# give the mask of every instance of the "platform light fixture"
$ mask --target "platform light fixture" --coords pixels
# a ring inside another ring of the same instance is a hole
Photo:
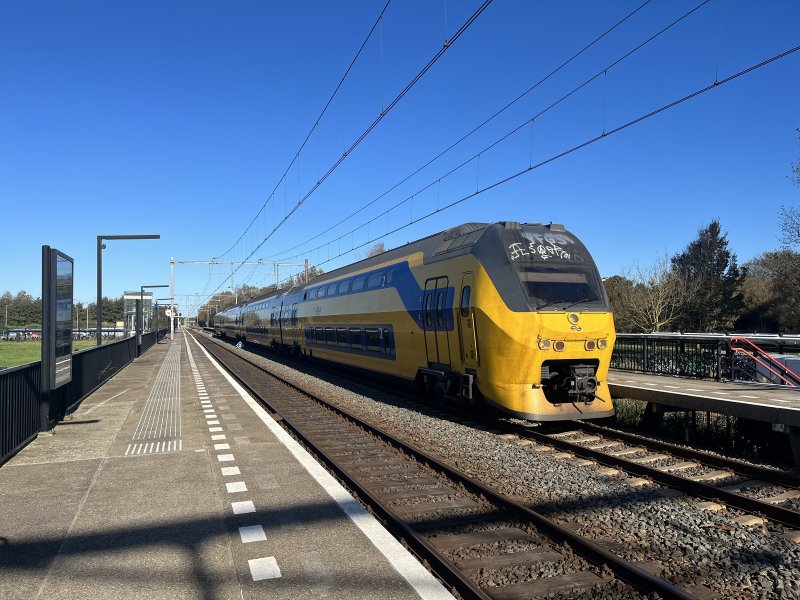
[[[106,246],[102,240],[127,240],[150,239],[160,239],[160,235],[155,234],[153,235],[97,235],[97,291],[96,314],[97,327],[96,338],[97,346],[102,345],[102,251]]]

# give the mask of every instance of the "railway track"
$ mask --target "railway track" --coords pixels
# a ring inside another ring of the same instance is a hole
[[[596,593],[609,597],[637,597],[639,593],[657,593],[663,598],[694,598],[690,593],[547,518],[524,505],[502,495],[444,461],[417,448],[263,369],[224,345],[200,336],[198,340],[285,426],[322,460],[350,489],[444,581],[462,597],[514,600],[556,593],[564,597]]]
[[[527,426],[505,426],[508,431],[541,445],[540,451],[549,448],[569,454],[560,458],[579,457],[584,460],[618,469],[641,478],[637,483],[645,485],[655,482],[676,490],[716,503],[722,503],[754,515],[740,519],[743,524],[752,525],[761,523],[761,515],[795,529],[800,529],[800,513],[794,505],[800,506],[800,478],[791,474],[693,450],[585,423],[577,422],[573,430],[550,434],[537,432]],[[775,490],[760,497],[746,494],[748,490],[764,489],[766,485]],[[707,510],[718,510],[723,506],[708,504]],[[584,461],[585,466],[592,464]]]

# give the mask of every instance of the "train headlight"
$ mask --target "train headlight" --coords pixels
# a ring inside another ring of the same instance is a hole
[[[597,345],[595,341],[593,340],[587,340],[585,343],[585,349],[588,351],[592,351],[596,349]]]
[[[597,342],[597,348],[601,350],[605,349],[607,346],[607,340],[605,339],[599,339]]]
[[[566,349],[566,342],[562,340],[558,340],[558,341],[553,342],[553,348],[554,350],[560,352]]]
[[[540,350],[549,350],[551,346],[551,342],[549,339],[541,338],[538,341],[538,346]]]

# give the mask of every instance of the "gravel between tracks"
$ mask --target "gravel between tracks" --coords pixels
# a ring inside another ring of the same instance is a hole
[[[715,512],[700,509],[698,500],[690,497],[662,495],[660,486],[634,487],[626,476],[601,476],[596,466],[581,467],[570,463],[572,459],[556,459],[530,445],[521,445],[471,424],[463,424],[452,418],[424,414],[429,408],[409,407],[406,401],[344,380],[335,385],[320,378],[332,379],[330,375],[315,376],[228,346],[287,379],[388,430],[398,433],[412,443],[447,460],[461,470],[570,528],[578,534],[610,545],[612,551],[631,561],[644,561],[649,570],[677,585],[691,589],[701,585],[718,593],[720,598],[800,598],[800,545],[783,538],[784,527],[771,523],[747,527],[737,524],[734,519],[743,514],[730,508]]]

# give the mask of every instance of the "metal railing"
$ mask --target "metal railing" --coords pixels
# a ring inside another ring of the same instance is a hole
[[[36,437],[40,431],[45,415],[41,415],[41,361],[0,371],[0,466]],[[77,352],[72,355],[72,381],[49,392],[49,410],[46,416],[48,423],[52,424],[62,419],[76,409],[80,402],[137,357],[137,341],[134,336],[123,340]],[[166,334],[166,329],[143,335],[142,352],[147,350]]]
[[[693,334],[666,333],[662,334],[618,334],[611,360],[611,368],[630,371],[706,379],[762,381],[780,383],[771,379],[768,372],[758,366],[752,357],[732,350],[730,346],[730,340],[745,338],[765,352],[800,353],[800,336],[733,336],[718,334]]]

